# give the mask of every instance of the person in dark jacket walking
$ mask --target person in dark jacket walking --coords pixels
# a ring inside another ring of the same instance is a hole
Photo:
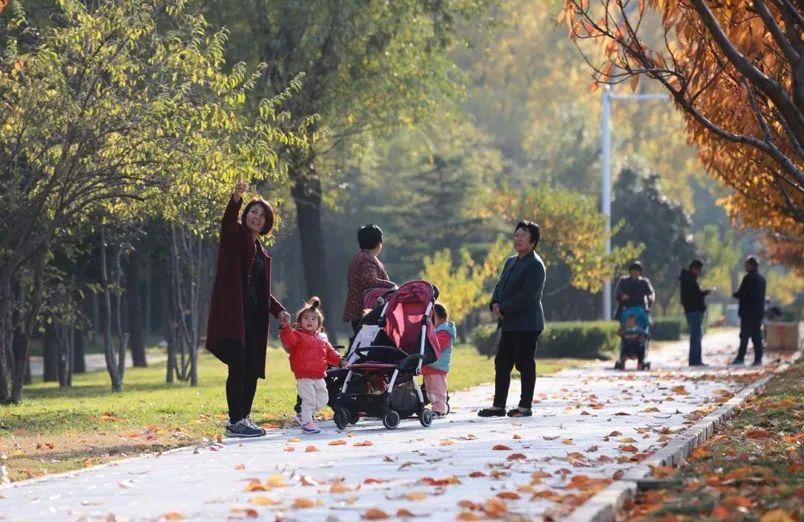
[[[221,222],[220,239],[215,276],[208,319],[206,348],[228,366],[226,392],[229,414],[229,420],[225,435],[235,437],[257,437],[265,434],[265,430],[257,426],[250,417],[258,378],[265,378],[265,370],[269,312],[285,324],[291,320],[283,305],[271,294],[271,260],[258,238],[269,233],[274,224],[274,213],[268,203],[258,197],[249,202],[243,212],[242,223],[237,221],[243,195],[249,186],[243,182],[238,182],[226,208]]]
[[[740,317],[740,342],[738,354],[732,364],[743,365],[747,350],[748,340],[751,339],[754,349],[754,367],[762,364],[763,351],[762,336],[762,322],[764,314],[766,285],[765,279],[758,273],[759,263],[755,256],[749,256],[744,263],[746,274],[743,278],[739,288],[732,296],[739,300],[738,313]]]
[[[479,410],[478,415],[482,417],[504,416],[512,369],[516,367],[521,376],[521,392],[519,406],[506,412],[509,417],[523,417],[530,416],[536,377],[534,357],[538,338],[544,328],[544,314],[541,300],[546,278],[545,265],[535,250],[540,238],[540,231],[537,224],[527,221],[520,221],[515,228],[513,238],[516,254],[506,260],[500,277],[492,296],[490,308],[502,332],[495,360],[495,391],[493,407]]]
[[[688,362],[690,366],[706,366],[702,359],[702,328],[703,320],[706,310],[705,297],[711,293],[710,289],[702,290],[698,281],[703,268],[703,262],[695,258],[689,265],[689,269],[682,269],[679,277],[680,283],[680,299],[688,324],[690,339]]]

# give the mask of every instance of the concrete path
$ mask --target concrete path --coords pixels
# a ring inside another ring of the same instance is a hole
[[[618,475],[657,450],[679,432],[767,370],[722,366],[733,356],[736,332],[732,330],[710,335],[705,341],[705,359],[716,366],[692,370],[685,368],[686,348],[681,342],[651,352],[652,372],[614,372],[602,364],[538,379],[532,419],[478,419],[476,410],[491,403],[492,386],[486,385],[452,395],[453,413],[425,429],[415,419],[403,421],[396,431],[385,430],[379,421],[368,420],[340,433],[330,421],[322,423],[323,433],[306,437],[294,429],[275,430],[259,440],[230,440],[117,463],[80,472],[19,483],[0,489],[0,520],[218,520],[253,517],[264,520],[349,521],[411,515],[423,520],[472,520],[495,517],[516,520],[560,519]]]

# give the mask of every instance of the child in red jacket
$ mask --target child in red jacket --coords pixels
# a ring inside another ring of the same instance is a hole
[[[285,349],[290,355],[290,364],[297,381],[297,390],[302,402],[298,419],[304,432],[312,434],[320,432],[313,419],[313,415],[328,402],[328,394],[326,384],[324,379],[328,365],[339,365],[342,358],[326,339],[323,330],[324,317],[320,307],[320,298],[312,297],[298,313],[295,328],[286,323],[280,330],[280,339]]]

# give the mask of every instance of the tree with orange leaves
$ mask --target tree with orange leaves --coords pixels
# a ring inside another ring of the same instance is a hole
[[[594,59],[586,53],[596,84],[630,82],[633,90],[642,75],[657,81],[670,93],[678,108],[684,111],[689,141],[698,147],[699,155],[708,172],[736,190],[726,201],[733,218],[739,217],[746,226],[762,228],[769,232],[769,253],[802,268],[804,256],[804,40],[804,13],[799,2],[791,0],[615,0],[566,0],[558,20],[567,24],[571,38],[577,42],[588,39],[599,43],[600,54]],[[658,40],[647,29],[655,22],[660,28]]]

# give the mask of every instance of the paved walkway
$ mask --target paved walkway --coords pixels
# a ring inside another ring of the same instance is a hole
[[[30,481],[0,489],[0,520],[156,520],[161,519],[223,520],[229,517],[313,521],[348,521],[410,514],[429,520],[453,520],[461,513],[466,521],[486,516],[539,521],[545,515],[560,519],[622,471],[647,457],[704,413],[732,395],[761,372],[750,368],[728,369],[723,365],[734,355],[735,330],[710,335],[705,341],[705,357],[716,366],[692,370],[685,368],[686,348],[681,343],[653,351],[654,371],[616,373],[602,364],[589,368],[569,370],[537,380],[533,418],[479,420],[475,411],[491,402],[490,384],[452,395],[453,413],[426,430],[415,420],[403,421],[398,430],[386,431],[378,421],[364,421],[340,433],[330,421],[322,423],[323,433],[304,437],[295,429],[274,430],[262,439],[243,441],[231,440],[113,464],[76,473]]]

